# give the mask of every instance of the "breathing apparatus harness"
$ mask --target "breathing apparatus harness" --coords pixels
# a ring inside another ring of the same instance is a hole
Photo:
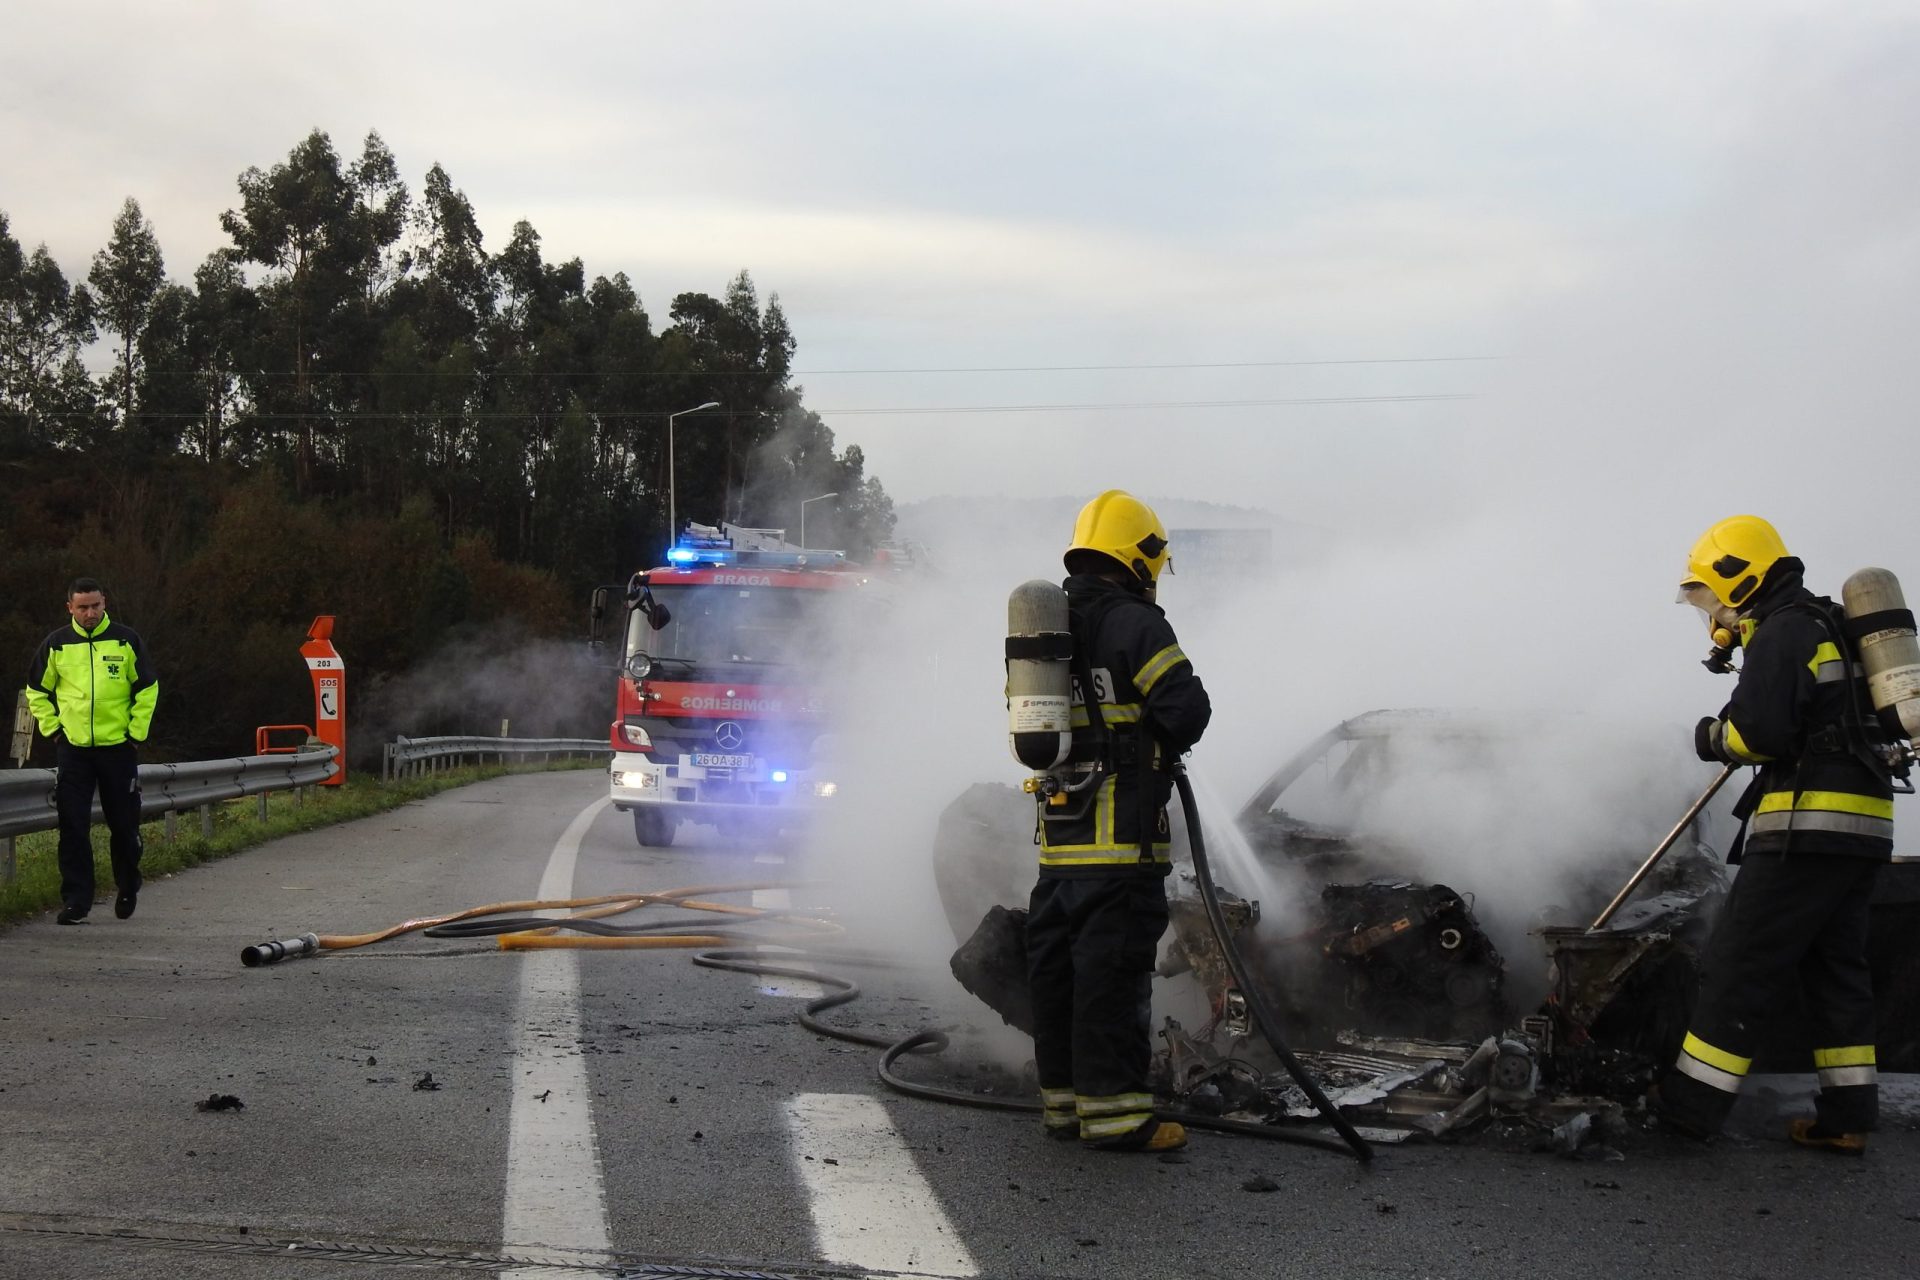
[[[1806,735],[1802,755],[1851,755],[1899,792],[1907,795],[1915,792],[1910,776],[1914,756],[1911,744],[1889,735],[1869,699],[1858,640],[1877,629],[1876,618],[1849,619],[1841,606],[1825,597],[1807,601],[1797,601],[1783,607],[1781,612],[1798,611],[1813,615],[1843,658],[1848,694],[1840,720],[1820,726]]]
[[[1798,755],[1851,755],[1905,795],[1915,791],[1909,775],[1916,757],[1911,744],[1889,732],[1866,691],[1859,639],[1888,625],[1888,615],[1847,616],[1841,606],[1823,596],[1783,604],[1773,616],[1799,611],[1813,617],[1840,655],[1846,671],[1847,697],[1840,717],[1804,733]],[[1721,646],[1722,629],[1714,632],[1715,647],[1703,664],[1718,674],[1739,672],[1731,663],[1731,647]],[[1909,627],[1913,615],[1906,614]]]
[[[1917,758],[1910,742],[1888,731],[1885,720],[1872,704],[1860,642],[1866,636],[1902,625],[1913,627],[1913,615],[1901,608],[1851,617],[1846,609],[1825,596],[1780,605],[1773,617],[1796,611],[1813,617],[1844,663],[1846,694],[1841,714],[1802,733],[1789,788],[1798,798],[1801,772],[1809,756],[1852,757],[1898,794],[1914,794],[1911,769]],[[1763,796],[1763,774],[1757,772],[1730,812],[1741,825],[1728,854],[1728,863],[1737,865],[1742,859],[1748,822]],[[1703,665],[1717,673],[1736,672],[1730,661],[1733,639],[1717,627],[1712,635],[1715,647]],[[1793,832],[1789,827],[1786,847],[1790,848]]]
[[[1137,780],[1138,822],[1141,863],[1153,863],[1153,841],[1159,829],[1164,806],[1156,802],[1155,776],[1160,755],[1158,738],[1143,715],[1132,734],[1122,736],[1108,727],[1101,709],[1101,692],[1093,676],[1090,658],[1092,640],[1110,612],[1131,602],[1125,596],[1110,594],[1094,598],[1084,611],[1070,608],[1068,657],[1091,733],[1092,760],[1068,758],[1038,772],[1022,785],[1026,791],[1042,796],[1046,814],[1069,820],[1083,819],[1093,806],[1105,781],[1131,768]],[[1008,637],[1008,659],[1016,658],[1016,638]]]

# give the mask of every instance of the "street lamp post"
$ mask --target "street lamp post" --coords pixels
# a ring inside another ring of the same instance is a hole
[[[674,444],[674,421],[678,416],[721,407],[718,402],[707,402],[691,409],[676,412],[668,414],[669,434],[669,493],[670,503],[669,524],[669,546],[674,545],[677,535],[677,509],[675,479]]]
[[[807,546],[805,533],[806,513],[805,509],[808,504],[819,501],[840,496],[835,492],[829,492],[815,497],[803,500],[800,505],[800,544],[803,550]]]

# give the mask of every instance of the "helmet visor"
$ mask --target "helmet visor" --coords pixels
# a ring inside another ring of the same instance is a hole
[[[1689,604],[1699,610],[1710,633],[1724,631],[1737,633],[1738,621],[1738,612],[1720,601],[1709,586],[1697,580],[1690,579],[1681,583],[1675,603]]]
[[[1711,613],[1713,609],[1720,606],[1720,602],[1711,589],[1704,583],[1695,579],[1690,579],[1681,583],[1675,598],[1675,603],[1690,604],[1704,612]]]

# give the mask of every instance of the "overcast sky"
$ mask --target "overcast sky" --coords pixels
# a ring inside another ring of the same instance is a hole
[[[590,274],[627,272],[659,324],[675,292],[718,291],[742,267],[789,311],[808,397],[900,500],[978,491],[1037,497],[1107,487],[1257,506],[1343,530],[1422,529],[1536,503],[1563,520],[1645,523],[1664,566],[1718,514],[1765,505],[1783,526],[1836,537],[1885,496],[1890,528],[1908,529],[1910,463],[1915,262],[1916,6],[1911,3],[1446,3],[950,3],[162,4],[73,1],[12,11],[0,51],[0,208],[78,277],[129,193],[152,217],[176,279],[217,246],[241,169],[277,163],[314,126],[348,156],[377,127],[414,188],[436,160],[469,195],[496,250],[516,219],[531,220],[552,259],[580,255]],[[957,414],[875,412],[1035,405],[1122,406]],[[1902,451],[1901,466],[1848,470],[1874,446]]]
[[[272,166],[316,126],[348,157],[378,128],[414,189],[437,160],[472,200],[493,250],[524,217],[540,231],[548,256],[631,277],[658,325],[678,291],[719,292],[742,267],[789,312],[808,399],[903,503],[938,496],[1062,497],[1057,526],[990,565],[963,512],[935,554],[951,567],[941,617],[968,621],[979,643],[946,642],[980,760],[939,775],[1001,777],[998,618],[1007,583],[1054,570],[1076,502],[1104,488],[1248,506],[1325,526],[1323,562],[1225,596],[1217,579],[1173,579],[1162,594],[1219,707],[1201,772],[1242,786],[1335,719],[1381,705],[1526,707],[1563,739],[1567,712],[1608,712],[1671,728],[1674,751],[1729,687],[1694,664],[1706,645],[1696,618],[1670,602],[1688,547],[1711,521],[1744,510],[1771,517],[1825,592],[1860,564],[1884,563],[1920,586],[1915,518],[1920,272],[1920,4],[1855,1],[1218,3],[866,2],[220,4],[64,2],[12,6],[0,42],[0,209],[79,277],[129,193],[152,217],[177,279],[215,248],[242,169]],[[1567,774],[1623,765],[1598,745]]]

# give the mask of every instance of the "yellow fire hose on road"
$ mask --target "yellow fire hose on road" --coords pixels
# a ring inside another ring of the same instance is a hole
[[[876,1072],[883,1083],[902,1094],[974,1107],[1028,1113],[1039,1111],[1038,1101],[973,1093],[905,1080],[892,1069],[902,1055],[938,1053],[948,1046],[946,1032],[928,1027],[898,1041],[820,1022],[819,1014],[860,997],[858,984],[805,966],[810,960],[859,964],[886,963],[877,956],[805,952],[769,953],[764,946],[789,947],[846,935],[842,925],[820,916],[711,901],[704,895],[813,887],[812,883],[768,881],[727,885],[700,885],[652,893],[624,893],[577,899],[512,901],[485,905],[439,916],[411,919],[380,931],[342,935],[307,934],[249,946],[241,952],[244,966],[257,967],[319,952],[355,949],[414,933],[439,938],[494,936],[501,950],[570,949],[681,949],[752,946],[757,949],[705,952],[692,958],[697,965],[752,974],[804,978],[838,989],[805,1004],[798,1019],[815,1033],[853,1043],[885,1049]],[[655,904],[736,917],[744,923],[777,922],[796,927],[776,936],[762,931],[684,933],[685,921],[666,921],[654,926],[608,924],[611,918]],[[1332,1135],[1177,1111],[1161,1113],[1190,1127],[1344,1151],[1342,1140]],[[573,910],[574,914],[559,917],[514,915],[509,912]]]
[[[749,942],[774,945],[794,945],[844,935],[841,925],[823,917],[708,900],[707,895],[808,887],[800,882],[768,881],[721,885],[697,885],[658,892],[624,893],[572,899],[506,901],[437,916],[411,919],[382,930],[359,934],[327,935],[307,933],[291,939],[269,941],[242,949],[242,964],[257,967],[319,952],[355,949],[414,933],[440,938],[494,936],[502,950],[566,949],[657,949],[726,946]],[[664,922],[667,927],[609,925],[605,921],[656,904],[735,917],[744,922],[777,922],[794,927],[788,933],[685,931],[685,922]],[[562,916],[507,915],[516,912],[572,910],[574,914]]]

